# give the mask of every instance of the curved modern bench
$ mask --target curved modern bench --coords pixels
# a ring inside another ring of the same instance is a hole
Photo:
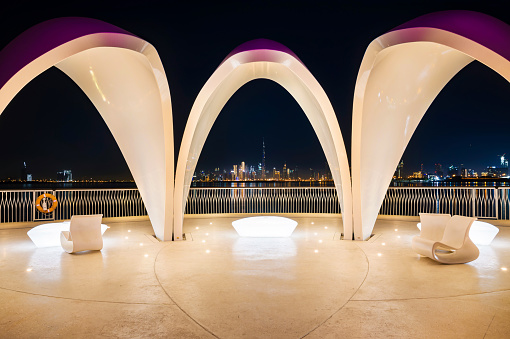
[[[451,216],[443,214],[420,214],[420,218],[422,223],[420,236],[417,236],[412,239],[412,247],[414,251],[441,263],[448,264],[453,264],[466,263],[477,259],[479,255],[479,250],[469,237],[469,231],[476,218],[460,216]],[[438,238],[442,232],[441,239]]]
[[[103,242],[101,228],[102,214],[96,215],[72,215],[70,226],[70,232],[62,231],[60,235],[62,248],[69,253],[73,253],[88,250],[101,250],[103,247]]]

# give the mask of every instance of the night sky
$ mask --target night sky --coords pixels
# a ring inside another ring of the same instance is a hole
[[[371,41],[394,27],[423,14],[447,9],[468,9],[488,14],[510,24],[510,10],[498,1],[449,1],[435,2],[399,1],[355,2],[245,1],[213,3],[191,2],[187,5],[150,1],[95,2],[95,1],[71,3],[46,2],[31,7],[25,3],[4,5],[0,15],[0,46],[4,46],[27,28],[46,20],[66,16],[82,16],[103,20],[138,35],[155,46],[164,65],[171,91],[176,149],[176,156],[189,112],[200,89],[228,53],[241,43],[258,38],[272,39],[286,45],[301,59],[325,90],[337,114],[347,150],[350,156],[352,99],[357,72],[366,48]],[[26,86],[14,99],[0,116],[0,144],[4,146],[0,162],[0,178],[18,178],[22,164],[26,161],[35,179],[55,178],[58,170],[71,169],[75,179],[131,179],[129,170],[110,132],[93,106],[77,86],[56,68],[51,68]],[[510,86],[506,80],[478,62],[473,62],[456,76],[439,95],[428,110],[404,154],[405,172],[418,171],[422,162],[426,170],[432,171],[435,163],[460,165],[480,171],[487,166],[498,164],[498,156],[506,152],[510,158]],[[325,158],[317,138],[300,107],[284,89],[270,80],[256,80],[242,87],[230,100],[220,114],[204,147],[197,169],[229,168],[242,162],[254,165],[261,161],[262,138],[265,138],[267,168],[281,167],[285,161],[289,167],[324,169]]]

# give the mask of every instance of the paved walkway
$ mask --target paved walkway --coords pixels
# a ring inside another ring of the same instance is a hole
[[[236,218],[185,219],[186,242],[160,243],[151,236],[152,230],[148,221],[107,223],[112,227],[104,235],[103,251],[70,255],[55,247],[36,249],[26,234],[27,229],[0,229],[0,338],[48,337],[99,338],[103,337],[228,338],[405,338],[510,338],[510,272],[500,268],[510,266],[510,227],[503,227],[491,246],[480,246],[480,257],[474,262],[463,265],[441,265],[415,254],[410,247],[411,238],[419,233],[415,222],[378,220],[374,231],[376,235],[368,242],[340,241],[340,220],[329,217],[295,217],[299,224],[291,238],[239,238],[230,223]]]

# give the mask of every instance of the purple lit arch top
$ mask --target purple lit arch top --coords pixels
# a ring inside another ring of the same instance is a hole
[[[372,232],[377,215],[394,172],[414,131],[433,100],[451,78],[473,60],[478,60],[510,81],[510,26],[488,15],[469,11],[445,11],[422,16],[406,23],[375,39],[367,48],[357,78],[353,106],[352,180],[354,235],[356,240],[368,239]]]
[[[69,17],[50,20],[30,28],[15,39],[0,52],[0,112],[2,112],[12,99],[26,84],[50,67],[55,66],[65,73],[82,89],[98,110],[112,133],[128,165],[142,197],[157,237],[163,240],[172,240],[173,180],[173,132],[170,96],[167,79],[162,64],[154,47],[140,38],[120,28],[95,19]]]
[[[222,62],[223,63],[231,57],[239,53],[260,50],[266,50],[277,51],[288,54],[300,62],[304,65],[302,61],[300,60],[294,52],[284,45],[278,42],[272,40],[266,39],[254,39],[241,44],[232,50]]]
[[[90,35],[104,33],[135,36],[126,31],[115,26],[99,20],[77,17],[67,17],[63,18],[54,19],[43,22],[30,28],[10,42],[5,48],[0,51],[0,63],[1,67],[0,78],[0,88],[4,86],[6,82],[22,69],[41,56],[54,49],[75,39]]]
[[[349,167],[345,147],[336,116],[328,97],[318,82],[294,53],[282,44],[267,39],[257,39],[243,44],[234,49],[218,67],[202,88],[195,101],[189,116],[181,144],[176,170],[174,205],[174,234],[181,234],[185,206],[194,170],[206,139],[218,115],[231,96],[241,87],[250,81],[257,79],[267,79],[276,82],[288,91],[300,105],[310,122],[320,142],[331,170],[341,205],[343,223],[348,235],[352,234],[351,205],[351,191]]]

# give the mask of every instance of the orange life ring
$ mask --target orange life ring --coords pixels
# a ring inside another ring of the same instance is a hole
[[[47,193],[40,195],[36,200],[36,209],[43,213],[49,213],[53,212],[56,208],[58,204],[56,197],[54,195]],[[43,198],[48,198],[52,199],[53,202],[50,208],[44,209],[43,208],[40,204]]]

